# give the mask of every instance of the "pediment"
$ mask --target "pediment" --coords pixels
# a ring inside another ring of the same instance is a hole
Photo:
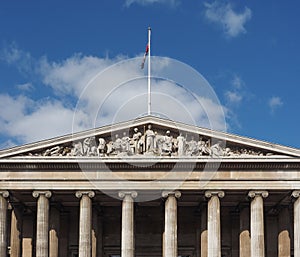
[[[41,158],[45,159],[60,158],[99,158],[103,159],[120,158],[197,158],[232,158],[236,159],[257,158],[287,158],[300,157],[300,150],[292,148],[222,132],[185,124],[152,116],[147,116],[138,119],[102,127],[42,141],[0,151],[0,158]]]

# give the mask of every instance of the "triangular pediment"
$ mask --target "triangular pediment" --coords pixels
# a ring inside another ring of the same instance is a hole
[[[157,158],[234,158],[238,159],[245,158],[287,158],[300,157],[300,150],[292,148],[222,132],[185,124],[152,116],[145,116],[137,119],[106,126],[51,139],[46,140],[0,151],[0,158],[43,158],[47,159],[56,158],[121,158]]]

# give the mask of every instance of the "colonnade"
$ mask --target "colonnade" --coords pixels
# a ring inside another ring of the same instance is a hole
[[[264,214],[264,200],[269,195],[267,191],[249,191],[248,196],[250,200],[249,208],[250,216],[244,210],[240,212],[240,226],[241,228],[239,248],[239,256],[244,257],[265,257]],[[220,202],[225,195],[225,191],[206,191],[205,196],[208,202],[206,211],[202,214],[201,225],[207,225],[207,231],[201,237],[201,257],[221,257],[221,208]],[[59,226],[58,220],[54,216],[49,220],[49,200],[52,195],[50,191],[33,191],[32,196],[37,199],[36,236],[36,257],[58,257],[58,242],[57,235],[49,229],[49,223]],[[163,257],[177,257],[177,201],[181,196],[180,191],[163,191],[162,196],[165,200],[165,212],[162,251]],[[135,257],[134,213],[134,200],[139,194],[135,191],[120,191],[119,196],[122,200],[121,250],[121,257]],[[77,191],[75,195],[80,199],[79,222],[79,257],[92,257],[92,200],[95,195],[94,191]],[[9,191],[0,191],[0,257],[7,257],[7,214]],[[293,191],[291,197],[294,198],[293,208],[294,214],[294,257],[300,257],[300,191]],[[284,233],[278,237],[278,256],[283,257],[290,256],[290,242]],[[12,249],[11,256],[20,257],[20,249]],[[283,216],[278,218],[284,226],[284,211]],[[14,217],[11,220],[12,227],[16,227]],[[247,223],[250,223],[250,231],[247,231]],[[17,228],[14,228],[15,233],[18,233]],[[202,221],[206,218],[206,224]],[[12,233],[11,238],[16,236]]]

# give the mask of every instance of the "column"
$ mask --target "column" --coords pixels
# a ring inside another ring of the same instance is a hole
[[[77,191],[75,195],[76,195],[76,197],[80,199],[80,214],[79,235],[79,257],[91,257],[91,236],[92,214],[92,204],[91,200],[95,195],[96,194],[92,191]]]
[[[52,195],[50,191],[33,191],[32,196],[33,194],[33,197],[37,198],[37,209],[36,230],[36,257],[48,257],[48,251],[49,225],[49,200],[48,200],[51,196]]]
[[[0,257],[6,257],[7,255],[7,214],[7,210],[8,204],[6,199],[9,195],[9,192],[7,191],[0,191]]]
[[[165,191],[161,193],[164,198],[167,198],[165,202],[165,228],[163,238],[163,257],[176,257],[178,256],[177,251],[178,251],[177,246],[177,201],[176,199],[180,197],[181,193],[178,191]]]
[[[60,213],[58,209],[54,207],[51,207],[50,212],[50,221],[49,240],[49,257],[58,257],[59,251],[59,237],[60,219]]]
[[[299,195],[300,197],[300,191],[293,191],[292,194],[292,196],[296,199],[294,203],[294,257],[300,257],[300,200]]]
[[[22,223],[21,214],[19,208],[14,203],[13,208],[11,214],[11,224],[10,243],[11,248],[10,251],[10,257],[20,257],[21,255],[21,231]]]
[[[250,221],[251,243],[251,257],[264,257],[265,255],[264,230],[264,215],[263,202],[263,198],[265,198],[269,195],[267,191],[250,191],[248,194],[249,197],[252,198],[251,205],[250,210],[251,208]]]
[[[206,191],[205,193],[205,197],[209,198],[207,210],[208,210],[207,216],[208,230],[208,236],[207,240],[208,246],[208,257],[221,257],[221,233],[220,212],[220,199],[218,198],[223,198],[226,194],[222,191]]]
[[[239,244],[239,249],[240,257],[250,257],[251,251],[250,232],[250,219],[249,217],[250,211],[248,207],[242,207],[242,208],[240,211],[240,225]]]
[[[135,248],[134,235],[134,201],[133,199],[137,197],[137,192],[133,191],[127,191],[129,192],[121,191],[119,193],[119,197],[123,199],[122,204],[122,219],[121,240],[121,256],[124,257],[134,257]]]

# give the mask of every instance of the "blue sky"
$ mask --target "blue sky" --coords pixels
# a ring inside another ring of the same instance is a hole
[[[152,26],[151,55],[172,58],[188,65],[201,74],[209,83],[223,109],[228,132],[262,140],[299,148],[300,103],[299,99],[300,83],[300,20],[299,15],[300,5],[299,1],[237,1],[144,0],[86,1],[54,1],[45,2],[37,1],[3,1],[0,5],[0,149],[66,134],[72,133],[74,112],[77,103],[83,101],[85,107],[77,114],[76,130],[90,128],[89,115],[97,104],[89,95],[82,99],[83,88],[95,75],[114,64],[134,57],[140,63],[147,41],[147,27]],[[105,113],[97,118],[105,121],[108,116],[114,116],[114,109],[106,109]],[[117,94],[111,103],[123,100]],[[180,95],[179,101],[190,101]],[[118,69],[112,76],[119,76]],[[100,84],[97,92],[102,95]],[[127,68],[133,74],[136,70]],[[201,91],[195,92],[201,98]],[[187,83],[186,88],[192,90]],[[164,104],[158,103],[157,108]],[[210,110],[215,110],[213,105]]]

